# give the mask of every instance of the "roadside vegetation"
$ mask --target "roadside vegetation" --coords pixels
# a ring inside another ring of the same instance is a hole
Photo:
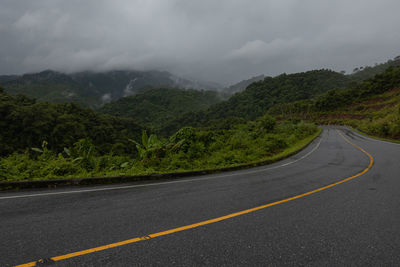
[[[317,124],[341,124],[351,126],[367,134],[393,140],[400,140],[400,65],[399,60],[372,67],[364,68],[351,75],[322,70],[265,78],[249,85],[244,91],[237,93],[225,101],[221,101],[215,92],[187,90],[168,88],[154,88],[130,97],[124,98],[103,107],[100,111],[107,115],[69,103],[53,103],[39,102],[22,95],[11,96],[0,88],[0,182],[43,179],[133,175],[178,172],[223,168],[276,160],[301,149],[320,133]],[[363,81],[358,81],[363,77],[370,77]]]
[[[345,75],[329,70],[313,70],[313,71],[291,74],[284,74],[274,77],[265,77],[263,80],[252,83],[244,91],[236,93],[227,100],[213,105],[206,110],[185,113],[166,123],[160,128],[160,134],[165,135],[170,135],[178,129],[184,126],[201,127],[207,126],[211,127],[222,120],[245,120],[243,121],[253,120],[263,115],[274,105],[280,103],[285,103],[314,97],[331,89],[342,88],[348,84],[349,80]]]
[[[355,103],[343,108],[339,109],[334,112],[324,112],[319,114],[319,118],[315,118],[315,122],[322,124],[341,124],[351,126],[369,135],[394,140],[400,140],[400,88],[396,88],[383,94],[377,95],[366,100]]]
[[[29,149],[22,153],[15,153],[0,159],[0,181],[10,181],[61,178],[111,176],[148,174],[153,173],[179,172],[208,169],[222,168],[271,159],[291,153],[306,145],[318,134],[319,130],[315,125],[310,123],[285,121],[278,123],[270,116],[264,116],[258,120],[236,125],[230,129],[221,130],[199,131],[191,127],[184,127],[168,138],[160,138],[143,130],[141,139],[129,139],[130,147],[138,151],[137,155],[131,154],[119,155],[112,152],[102,155],[89,139],[82,139],[60,152],[48,149],[49,143],[43,141],[41,146]]]
[[[99,152],[104,153],[112,152],[120,154],[125,153],[136,153],[135,149],[129,146],[129,139],[137,139],[144,128],[137,124],[135,120],[127,118],[122,118],[106,115],[97,114],[93,110],[80,107],[72,103],[54,103],[38,102],[23,95],[12,96],[0,89],[0,157],[8,155],[15,152],[22,152],[33,147],[40,147],[44,139],[48,144],[48,148],[56,152],[60,152],[66,147],[70,147],[78,140],[85,138],[89,138],[96,147]]]
[[[267,112],[272,116],[279,118],[288,118],[305,120],[319,124],[335,124],[351,126],[373,136],[395,140],[400,140],[400,67],[389,67],[386,71],[373,77],[361,83],[354,83],[342,90],[331,90],[313,99],[276,105]]]

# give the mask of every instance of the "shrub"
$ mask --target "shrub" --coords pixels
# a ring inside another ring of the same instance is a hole
[[[276,120],[272,117],[269,115],[267,114],[265,115],[259,119],[260,127],[268,132],[269,132],[273,131],[276,125]]]
[[[177,148],[174,150],[178,151],[182,151],[186,153],[189,149],[191,145],[195,143],[196,139],[196,135],[195,131],[193,127],[184,127],[179,130],[173,135],[171,136],[169,140],[171,144],[175,145],[179,144]]]

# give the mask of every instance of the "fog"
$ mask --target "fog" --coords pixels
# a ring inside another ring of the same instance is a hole
[[[240,0],[199,1],[181,0],[118,0],[110,1],[100,0],[84,1],[70,0],[66,1],[56,0],[0,0],[0,74],[16,74],[51,69],[67,72],[87,70],[101,71],[115,69],[154,70],[165,70],[184,77],[230,84],[259,74],[274,75],[284,72],[288,73],[320,68],[349,71],[358,66],[372,65],[400,55],[400,12],[400,0],[355,0],[351,1],[305,0],[254,0],[250,1]]]

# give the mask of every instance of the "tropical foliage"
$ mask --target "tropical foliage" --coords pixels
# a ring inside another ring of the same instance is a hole
[[[344,124],[352,126],[372,135],[400,140],[400,68],[393,61],[387,71],[382,72],[381,65],[356,71],[351,75],[325,70],[269,77],[251,84],[243,91],[234,95],[226,101],[221,101],[216,92],[187,90],[168,88],[149,88],[138,94],[106,105],[98,111],[108,114],[99,114],[92,110],[81,108],[75,104],[59,104],[39,102],[22,95],[11,96],[0,89],[0,181],[24,180],[75,177],[110,176],[186,171],[229,167],[273,158],[290,153],[309,142],[319,131],[315,124]],[[371,78],[375,71],[379,73]],[[371,77],[361,82],[365,77]],[[139,126],[138,122],[146,127]]]
[[[290,74],[284,74],[274,77],[267,77],[261,81],[255,82],[250,85],[243,91],[235,94],[227,100],[212,106],[208,109],[203,111],[186,113],[167,123],[159,132],[164,135],[171,134],[178,129],[184,126],[203,127],[210,127],[223,121],[228,120],[242,119],[247,120],[253,120],[261,116],[267,112],[270,107],[279,103],[285,103],[298,100],[311,98],[328,90],[338,88],[343,88],[349,81],[348,77],[342,74],[328,70],[317,70],[302,73]]]
[[[240,124],[229,130],[209,131],[199,131],[189,127],[182,128],[169,138],[158,138],[155,134],[149,135],[143,130],[141,142],[131,139],[131,146],[138,150],[137,156],[131,155],[122,156],[111,153],[102,156],[89,139],[82,139],[60,153],[47,149],[47,144],[43,145],[42,149],[36,149],[22,153],[16,153],[0,159],[0,181],[43,179],[66,177],[83,177],[128,175],[209,169],[239,165],[273,157],[277,155],[287,153],[307,143],[313,135],[317,133],[316,125],[300,122],[296,124],[288,121],[277,123],[269,117],[257,121]]]
[[[98,108],[108,101],[115,100],[125,96],[133,95],[143,91],[148,87],[175,86],[186,88],[190,88],[193,86],[203,86],[187,80],[176,77],[167,72],[155,71],[120,71],[98,72],[82,72],[67,74],[49,70],[36,73],[25,74],[21,76],[16,75],[0,76],[0,82],[8,93],[13,95],[22,94],[36,99],[40,102],[61,102],[74,103],[84,107]],[[205,88],[208,85],[204,84]]]
[[[64,147],[70,147],[78,140],[84,138],[90,138],[96,146],[100,153],[107,153],[111,151],[115,153],[135,153],[135,149],[131,147],[128,138],[135,139],[140,135],[143,128],[137,124],[134,120],[125,118],[119,118],[107,115],[100,115],[89,109],[81,108],[74,104],[58,104],[39,102],[21,95],[11,96],[0,89],[0,157],[15,152],[21,152],[30,147],[40,147],[43,141],[47,141],[49,148],[57,153],[63,151]]]
[[[209,91],[187,90],[175,88],[151,88],[143,92],[129,97],[125,97],[105,105],[98,112],[117,116],[134,118],[137,121],[142,125],[157,130],[171,120],[185,113],[204,110],[210,106],[221,101],[218,95],[215,91]]]
[[[312,121],[319,124],[344,124],[356,127],[372,135],[400,140],[400,67],[389,67],[386,71],[360,83],[353,83],[343,90],[332,90],[313,99],[276,105],[269,110],[269,114],[277,117],[281,119],[290,118],[294,118]]]

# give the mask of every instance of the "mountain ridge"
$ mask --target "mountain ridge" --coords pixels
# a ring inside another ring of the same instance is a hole
[[[203,110],[207,109],[210,106],[222,101],[217,91],[209,91],[188,89],[170,88],[152,88],[132,96],[124,97],[112,102],[106,104],[97,110],[101,113],[122,117],[128,117],[137,120],[140,124],[150,128],[157,128],[156,125],[161,125],[167,121],[175,118],[181,114]]]
[[[0,76],[0,83],[7,92],[11,94],[23,94],[41,101],[58,102],[73,102],[82,106],[95,108],[113,100],[116,100],[122,97],[133,95],[149,87],[176,87],[184,89],[194,89],[215,90],[219,89],[217,84],[211,83],[203,83],[182,78],[165,71],[143,71],[121,70],[115,70],[104,72],[83,71],[69,74],[51,70],[46,70],[36,73],[29,73],[21,75],[6,75]]]

